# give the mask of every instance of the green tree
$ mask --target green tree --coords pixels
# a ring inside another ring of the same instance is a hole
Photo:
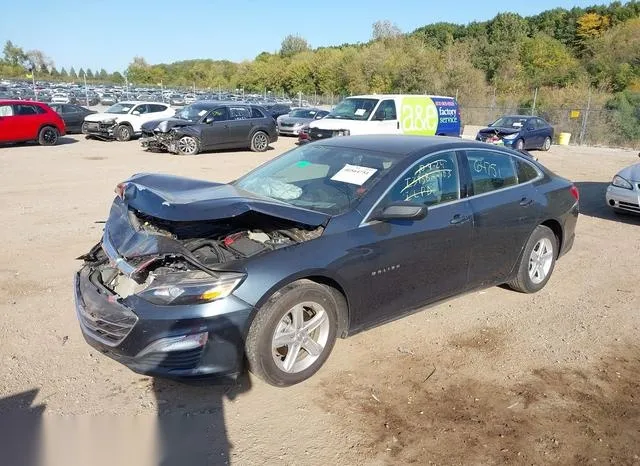
[[[3,49],[3,53],[5,61],[10,65],[15,66],[19,66],[23,64],[27,60],[27,56],[21,47],[14,46],[11,40],[7,40]]]
[[[607,102],[606,108],[613,111],[611,117],[613,124],[611,126],[618,135],[622,142],[640,141],[640,92],[625,91],[617,94],[613,98]]]
[[[308,43],[302,36],[298,35],[287,35],[283,40],[281,44],[280,53],[281,57],[289,57],[302,52],[308,51],[310,47]]]
[[[60,71],[60,76],[63,80],[67,80],[69,77],[69,75],[65,67],[62,67]]]
[[[70,79],[74,81],[78,79],[78,75],[76,72],[74,67],[72,66],[69,71],[69,75]]]
[[[112,73],[112,74],[109,80],[114,83],[117,84],[122,84],[126,81],[121,73],[116,71],[117,72]]]
[[[640,18],[635,18],[619,24],[592,42],[592,56],[588,64],[588,69],[594,77],[596,83],[602,85],[609,85],[615,91],[622,91],[633,82],[640,77]]]
[[[105,69],[103,68],[102,67],[97,75],[98,79],[102,82],[105,82],[109,81],[109,75]]]
[[[581,67],[577,59],[573,57],[568,48],[559,41],[543,33],[539,33],[531,38],[525,39],[522,43],[520,51],[520,60],[522,64],[525,79],[531,87],[548,86],[565,86],[574,81],[580,72]]]
[[[89,68],[87,68],[86,72],[86,76],[88,80],[92,80],[94,77],[94,75],[91,69]]]

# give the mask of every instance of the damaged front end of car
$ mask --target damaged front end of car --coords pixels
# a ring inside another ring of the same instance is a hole
[[[85,121],[82,126],[82,133],[88,136],[104,140],[110,140],[115,138],[115,131],[118,125],[117,119],[113,118],[113,119],[98,121]]]
[[[90,345],[139,373],[174,377],[237,373],[242,365],[244,332],[254,306],[233,294],[247,278],[245,263],[249,258],[318,238],[324,231],[325,219],[294,210],[256,198],[241,198],[232,186],[158,175],[140,175],[118,185],[115,198],[100,242],[80,258],[83,264],[75,279],[76,311],[83,335]]]
[[[192,127],[188,121],[177,119],[169,119],[145,123],[142,127],[141,145],[144,149],[157,152],[169,152],[175,154],[180,153],[179,148],[179,140],[186,135],[199,139],[199,135],[196,130]]]

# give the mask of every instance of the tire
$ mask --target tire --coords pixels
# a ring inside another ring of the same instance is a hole
[[[40,131],[38,135],[38,143],[43,146],[53,146],[57,144],[59,136],[59,132],[55,127],[51,126],[44,126]]]
[[[251,150],[255,152],[262,152],[266,151],[269,145],[269,140],[268,136],[265,132],[261,131],[256,131],[258,132],[254,133],[251,139]]]
[[[546,285],[552,274],[555,266],[555,262],[558,255],[558,241],[552,230],[545,226],[539,225],[535,229],[531,235],[524,249],[515,279],[507,284],[513,290],[525,293],[534,293],[540,290]]]
[[[178,141],[176,145],[177,150],[178,154],[183,155],[195,155],[199,153],[200,149],[200,141],[194,137],[188,136],[182,136]]]
[[[524,148],[524,141],[523,139],[519,139],[515,142],[514,147],[515,149],[519,151],[523,150]]]
[[[552,143],[552,142],[550,137],[546,137],[543,143],[542,150],[545,151],[549,151],[551,147]]]
[[[308,280],[299,280],[284,287],[272,295],[259,310],[250,327],[245,345],[245,351],[250,371],[269,384],[282,387],[297,384],[307,379],[317,372],[329,356],[335,343],[338,324],[337,318],[342,302],[338,301],[330,288]],[[311,323],[313,328],[307,332],[303,329]],[[295,357],[286,359],[295,353]],[[309,345],[310,351],[304,345]]]
[[[133,130],[130,126],[125,124],[120,124],[115,130],[115,136],[116,140],[122,142],[126,142],[132,139],[133,135]]]

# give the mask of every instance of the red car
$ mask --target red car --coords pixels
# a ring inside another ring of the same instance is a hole
[[[66,130],[64,122],[60,116],[46,104],[40,102],[11,100],[0,100],[0,143],[15,142],[37,141],[41,145],[54,145],[58,142],[59,136],[65,135]]]

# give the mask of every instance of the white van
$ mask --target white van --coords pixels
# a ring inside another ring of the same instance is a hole
[[[440,135],[460,137],[462,128],[458,104],[453,97],[425,95],[398,95],[366,95],[349,97],[340,102],[325,118],[310,123],[308,134],[311,141],[337,136],[372,134]]]

